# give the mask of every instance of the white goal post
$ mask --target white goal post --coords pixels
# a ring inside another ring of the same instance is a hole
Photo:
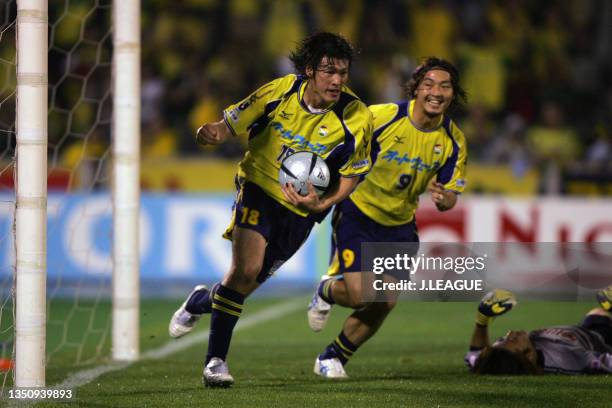
[[[140,149],[140,0],[114,0],[113,5],[113,42],[114,46],[113,65],[113,160],[114,164],[113,181],[113,293],[112,354],[114,360],[132,361],[137,359],[139,354],[139,223],[140,179],[139,165]]]
[[[17,65],[16,129],[15,202],[15,261],[14,280],[15,316],[14,387],[45,387],[47,305],[47,200],[48,150],[48,58],[49,54],[48,35],[49,29],[48,0],[17,0]],[[112,359],[122,361],[133,361],[139,358],[139,272],[140,146],[140,0],[114,0],[112,7],[113,41],[112,79],[113,99],[112,140],[113,164],[112,187],[113,216],[112,333]]]
[[[48,71],[47,67],[48,45],[48,25],[47,0],[18,0],[17,5],[17,108],[16,121],[17,141],[16,154],[17,160],[16,177],[15,246],[16,251],[15,272],[15,387],[41,387],[45,386],[46,264],[47,182],[47,107]]]

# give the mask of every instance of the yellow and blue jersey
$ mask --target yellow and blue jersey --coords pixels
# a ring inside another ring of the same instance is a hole
[[[371,111],[347,87],[343,87],[339,101],[326,110],[312,113],[303,100],[303,96],[308,82],[305,78],[291,74],[273,81],[263,86],[242,101],[227,108],[223,114],[224,120],[234,135],[248,134],[248,150],[239,166],[238,177],[256,184],[275,200],[296,213],[305,216],[309,214],[294,206],[285,199],[278,180],[280,164],[286,156],[296,151],[311,151],[322,157],[329,166],[333,182],[340,176],[350,177],[365,175],[370,169],[371,164],[370,151],[370,144],[373,128]]]
[[[433,177],[437,177],[437,181],[443,184],[445,189],[459,193],[463,192],[465,185],[465,171],[467,156],[467,150],[465,137],[452,120],[445,115],[441,119],[439,126],[431,130],[419,129],[411,120],[414,101],[383,104],[369,107],[374,117],[374,130],[371,154],[372,168],[370,172],[350,196],[351,201],[366,215],[380,224],[387,226],[395,226],[405,224],[412,221],[418,205],[419,195],[425,191]]]

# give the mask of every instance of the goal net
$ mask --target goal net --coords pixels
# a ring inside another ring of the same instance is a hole
[[[22,178],[30,177],[20,149],[25,126],[19,124],[20,78],[34,81],[35,75],[18,73],[19,49],[29,37],[18,30],[19,23],[48,17],[48,76],[46,125],[47,137],[46,266],[40,268],[46,275],[46,284],[42,293],[32,292],[20,297],[33,302],[43,299],[46,334],[44,357],[46,369],[41,382],[32,382],[30,386],[52,385],[61,380],[68,367],[83,368],[111,358],[111,347],[116,359],[137,357],[138,349],[116,353],[113,344],[113,324],[126,321],[129,315],[113,315],[113,270],[135,262],[113,247],[113,214],[132,213],[138,209],[138,193],[128,192],[134,202],[127,206],[112,177],[117,173],[124,178],[131,170],[113,167],[113,161],[129,161],[133,146],[113,148],[113,141],[123,130],[115,128],[114,97],[125,91],[125,86],[113,93],[113,81],[120,77],[113,66],[113,58],[129,46],[113,37],[113,6],[112,0],[69,0],[48,2],[48,10],[38,13],[28,9],[32,1],[6,0],[0,3],[0,172],[0,385],[2,393],[15,382],[16,351],[19,347],[18,330],[27,330],[31,321],[17,321],[19,299],[18,282],[25,270],[16,243],[19,220],[16,209],[22,207],[19,188]],[[139,104],[123,95],[123,106],[128,114],[139,114]],[[134,303],[119,292],[120,302]]]

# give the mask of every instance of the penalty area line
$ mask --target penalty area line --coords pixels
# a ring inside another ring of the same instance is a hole
[[[172,340],[160,347],[143,352],[139,360],[131,362],[116,362],[76,372],[60,383],[49,388],[54,389],[69,389],[74,390],[91,382],[101,376],[108,373],[123,370],[134,364],[142,361],[162,359],[191,347],[201,342],[206,341],[209,335],[209,330],[205,330],[176,340]],[[293,312],[305,307],[305,300],[300,297],[299,299],[293,299],[273,305],[240,320],[239,321],[234,331],[244,330],[261,323],[280,318]]]

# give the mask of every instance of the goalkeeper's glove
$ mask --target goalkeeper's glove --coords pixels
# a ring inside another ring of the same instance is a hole
[[[512,292],[502,289],[494,289],[484,296],[479,304],[476,319],[476,323],[480,326],[486,327],[493,321],[495,317],[502,315],[512,309],[517,303],[517,300]]]
[[[596,296],[599,303],[604,310],[608,311],[612,311],[612,284],[604,289],[597,292]]]

